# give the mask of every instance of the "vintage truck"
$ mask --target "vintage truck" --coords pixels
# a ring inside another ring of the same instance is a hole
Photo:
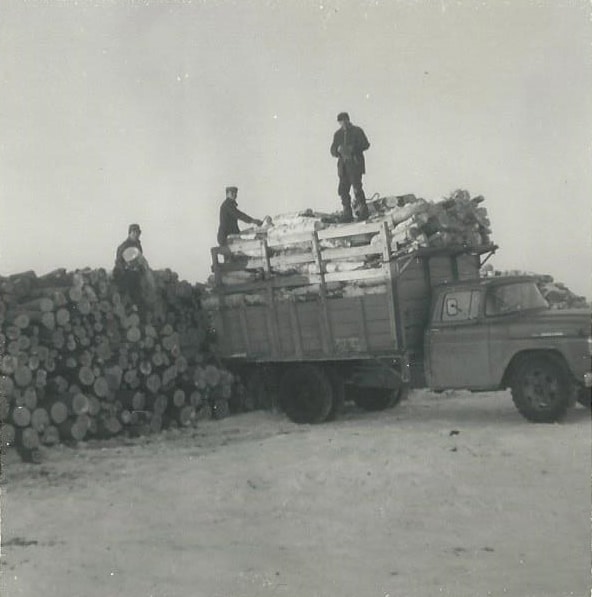
[[[281,252],[263,240],[243,241],[243,248],[250,254],[249,267],[259,269],[260,279],[243,284],[225,284],[226,273],[246,266],[239,260],[220,257],[229,251],[212,248],[214,282],[208,308],[218,338],[217,347],[220,358],[245,381],[248,399],[257,406],[278,404],[293,422],[316,423],[336,417],[347,398],[366,410],[380,410],[397,404],[411,387],[427,387],[433,390],[462,389],[478,392],[509,388],[518,411],[532,422],[558,422],[575,402],[590,403],[592,341],[589,310],[551,310],[532,277],[480,277],[481,266],[497,250],[497,246],[449,246],[398,251],[394,249],[385,223],[366,223],[339,226],[282,240]],[[277,275],[280,266],[306,263],[311,267],[310,274]],[[342,272],[337,264],[365,258],[370,267]],[[288,250],[291,244],[299,250]]]

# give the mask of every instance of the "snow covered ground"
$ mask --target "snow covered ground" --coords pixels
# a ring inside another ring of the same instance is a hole
[[[590,594],[591,427],[589,411],[578,405],[561,425],[532,425],[519,416],[508,393],[471,394],[459,392],[437,395],[421,391],[389,412],[365,413],[352,406],[335,422],[314,426],[292,424],[279,413],[261,412],[238,415],[220,422],[206,421],[196,428],[135,440],[88,443],[76,449],[61,446],[47,451],[43,465],[24,465],[9,451],[4,457],[2,496],[2,596],[64,597],[417,597],[444,596],[582,597]]]

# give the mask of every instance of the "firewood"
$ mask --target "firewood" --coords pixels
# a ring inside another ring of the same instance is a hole
[[[0,393],[0,421],[6,421],[9,415],[10,411],[10,402],[7,396]]]
[[[16,444],[28,450],[32,450],[39,447],[40,443],[38,432],[34,428],[30,427],[27,427],[22,429],[17,430],[15,440]]]
[[[175,407],[180,408],[184,406],[186,399],[186,395],[183,389],[179,388],[177,388],[173,393],[172,401]]]
[[[15,443],[16,431],[14,426],[4,421],[0,427],[0,446],[13,446]]]
[[[44,430],[41,438],[41,442],[45,445],[50,446],[59,443],[60,438],[59,436],[59,432],[58,428],[53,425],[48,425]]]
[[[59,425],[65,421],[68,417],[68,407],[62,400],[56,400],[49,404],[49,411],[51,420],[54,424]]]
[[[24,406],[16,406],[12,411],[11,419],[15,426],[20,427],[26,427],[30,425],[31,419],[31,411]]]
[[[48,411],[44,408],[37,408],[32,411],[31,418],[31,426],[39,433],[43,433],[48,426],[50,426],[50,417]]]
[[[25,389],[23,393],[24,401],[24,405],[32,412],[37,408],[38,398],[38,390],[32,385],[28,385]]]
[[[17,386],[21,387],[25,387],[29,385],[32,381],[33,375],[31,369],[25,366],[18,366],[14,373],[14,380]]]

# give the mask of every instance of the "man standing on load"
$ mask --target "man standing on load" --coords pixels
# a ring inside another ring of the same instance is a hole
[[[353,218],[350,189],[353,185],[355,202],[354,207],[358,220],[366,220],[369,215],[362,183],[362,177],[365,172],[365,161],[363,152],[371,146],[362,128],[353,125],[350,121],[348,113],[342,112],[336,117],[341,127],[335,132],[330,151],[332,155],[338,159],[338,170],[339,182],[338,191],[343,207],[343,222],[351,222]]]
[[[237,209],[237,201],[238,187],[230,186],[226,188],[226,200],[221,204],[220,211],[220,218],[217,239],[219,246],[224,246],[227,242],[227,237],[231,234],[239,234],[240,232],[238,225],[238,220],[248,223],[255,224],[258,226],[262,226],[262,221],[251,217]]]

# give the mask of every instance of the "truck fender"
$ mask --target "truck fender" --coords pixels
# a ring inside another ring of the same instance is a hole
[[[513,355],[506,367],[500,385],[501,388],[507,388],[511,385],[513,375],[522,362],[528,358],[534,356],[544,356],[552,359],[569,373],[570,370],[564,357],[561,353],[556,350],[550,349],[538,349],[534,350],[524,350]]]

